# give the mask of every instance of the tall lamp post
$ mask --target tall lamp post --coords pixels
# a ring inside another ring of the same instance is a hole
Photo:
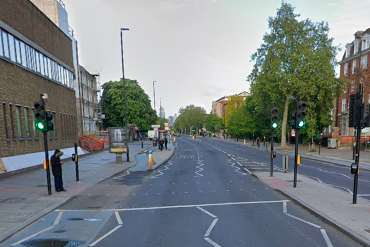
[[[129,160],[129,147],[128,143],[129,143],[128,139],[127,124],[127,97],[125,80],[124,71],[124,66],[123,47],[123,31],[129,31],[129,29],[127,28],[122,28],[120,29],[121,47],[121,54],[122,72],[122,76],[124,95],[123,94],[124,100],[124,105],[125,113],[124,122],[126,130],[126,137],[127,159],[127,163]]]
[[[154,106],[154,110],[156,110],[155,101],[155,82],[157,81],[153,81],[153,96]]]

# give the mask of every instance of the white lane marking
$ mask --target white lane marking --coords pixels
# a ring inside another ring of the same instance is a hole
[[[321,227],[317,225],[307,221],[300,218],[287,213],[286,215],[300,221],[310,225],[317,228],[321,229]]]
[[[184,208],[201,207],[216,206],[237,205],[258,204],[265,204],[276,203],[289,202],[289,200],[278,200],[274,201],[257,201],[237,202],[221,203],[205,204],[185,205],[164,206],[158,207],[152,207],[132,208],[112,209],[102,209],[78,210],[64,210],[58,209],[54,211],[61,212],[75,212],[82,211],[86,212],[95,211],[101,212],[122,211],[132,211],[153,210],[163,209]]]
[[[214,215],[208,211],[198,206],[196,208],[202,211],[210,216],[214,218],[216,218],[218,217]]]
[[[205,240],[215,247],[222,247],[216,243],[209,238],[207,237],[206,236]]]
[[[370,194],[358,194],[358,196],[370,196]]]
[[[123,226],[121,225],[116,226],[114,229],[113,229],[98,239],[89,245],[90,246],[94,246],[105,238],[112,234],[113,233],[118,229]]]
[[[231,161],[233,160],[229,160],[226,162],[231,163],[232,163],[231,166],[232,167],[236,168],[235,172],[239,174],[237,175],[248,175],[245,173],[240,171],[241,169],[241,168],[234,165],[237,164]]]
[[[122,220],[119,214],[120,213],[116,211],[115,214],[118,224],[121,225],[123,224]]]
[[[246,168],[243,169],[245,170],[250,174],[251,174],[253,173]]]
[[[218,220],[217,218],[213,220],[207,231],[204,236],[205,237],[209,237],[210,234],[216,224]]]
[[[303,167],[314,169],[316,169],[322,172],[334,174],[343,176],[347,178],[352,179],[351,177],[341,173],[333,172],[324,170],[316,167],[312,167],[305,165],[300,165]]]
[[[50,226],[52,227],[49,227],[38,232],[32,235],[21,240],[17,242],[12,244],[12,246],[15,246],[24,242],[25,241],[26,241],[32,238],[45,232],[50,230],[50,229],[54,228],[54,226]]]
[[[326,229],[320,229],[321,232],[328,247],[333,247],[333,246],[325,230]]]
[[[55,226],[59,224],[62,216],[63,212],[59,212],[56,219],[54,220],[56,221],[52,224]]]
[[[194,176],[197,177],[203,177],[203,174],[202,174],[198,172],[202,172],[204,169],[200,166],[204,166],[204,164],[199,161],[197,162],[199,165],[195,167],[199,169],[196,171],[195,170],[195,174],[198,174]]]
[[[151,177],[152,178],[159,178],[159,176],[163,175],[163,172],[161,172],[169,169],[168,165],[169,166],[170,166],[174,163],[170,162],[167,162],[169,163],[162,168],[164,169],[158,170],[158,173],[160,173]]]
[[[287,214],[287,202],[283,202],[283,213],[286,214]]]

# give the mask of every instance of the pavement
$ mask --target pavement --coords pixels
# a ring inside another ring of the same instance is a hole
[[[304,145],[299,145],[299,153],[302,158],[320,161],[339,165],[349,167],[354,162],[353,157],[353,150],[349,147],[343,147],[336,149],[330,149],[326,147],[320,147],[320,155],[318,145],[315,146],[316,152],[310,152],[308,146]],[[362,169],[370,170],[370,151],[360,151],[360,164]],[[290,144],[285,147],[275,143],[274,146],[274,150],[278,153],[294,156],[294,145]],[[240,145],[244,145],[243,140],[225,139],[211,138],[237,144]],[[257,148],[257,144],[252,142],[251,140],[246,140],[246,146]],[[267,148],[262,140],[260,149],[265,149],[270,150],[270,143],[266,142]]]
[[[273,178],[268,172],[257,172],[253,174],[262,181],[305,207],[315,214],[330,222],[334,226],[353,238],[365,246],[370,246],[370,201],[363,198],[358,198],[355,205],[351,203],[352,197],[351,195],[343,191],[301,175],[299,177],[299,181],[296,188],[293,188],[291,184],[292,177],[292,173],[275,173]]]
[[[63,182],[67,192],[56,193],[54,189],[53,177],[51,173],[52,195],[48,196],[46,177],[46,171],[42,168],[13,175],[4,177],[0,177],[0,243],[11,236],[60,206],[70,200],[77,195],[99,183],[136,165],[135,156],[142,151],[141,142],[130,143],[130,162],[125,162],[127,155],[123,155],[123,164],[115,164],[115,155],[107,151],[86,155],[79,158],[79,173],[80,181],[76,182],[75,163],[69,159],[64,162],[63,169]],[[154,152],[157,168],[173,155],[175,148],[171,151],[165,152]],[[152,142],[148,141],[144,141],[144,149],[148,149],[152,148]],[[62,160],[67,157],[62,156]]]

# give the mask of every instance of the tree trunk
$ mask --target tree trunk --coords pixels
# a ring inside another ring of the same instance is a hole
[[[283,118],[282,128],[281,139],[281,145],[282,147],[286,147],[287,146],[286,139],[286,132],[287,120],[288,116],[289,104],[290,97],[291,96],[287,95],[285,103]]]

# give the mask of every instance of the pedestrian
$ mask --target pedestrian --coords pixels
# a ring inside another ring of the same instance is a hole
[[[167,147],[168,141],[167,137],[166,135],[164,139],[164,144],[167,151]]]
[[[55,187],[56,192],[67,191],[63,186],[62,171],[62,165],[64,162],[59,158],[64,154],[58,149],[56,149],[54,153],[55,154],[51,156],[51,160],[52,172],[54,177],[54,181]]]
[[[260,138],[258,136],[256,142],[257,140],[257,146],[260,147]]]
[[[164,142],[163,138],[160,138],[159,144],[159,148],[162,152],[163,149],[163,146]]]

